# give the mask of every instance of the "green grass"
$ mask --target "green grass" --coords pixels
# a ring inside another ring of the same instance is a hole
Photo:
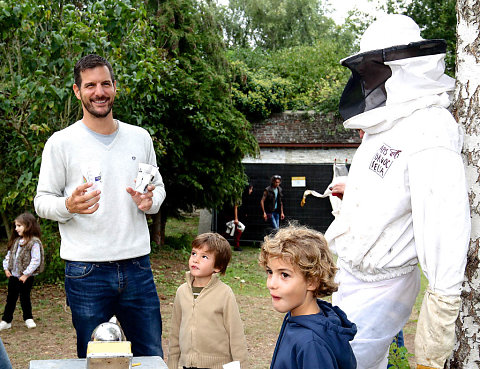
[[[421,306],[423,299],[425,291],[428,285],[428,281],[420,268],[421,274],[421,284],[419,293],[417,296],[416,301],[414,307],[417,311],[420,311]]]
[[[165,296],[174,296],[177,288],[184,282],[184,276],[187,269],[191,243],[197,234],[199,217],[187,215],[179,219],[169,218],[167,222],[165,236],[165,244],[161,248],[157,245],[152,245],[152,252],[151,256],[153,268],[154,279],[157,285],[160,286],[159,293]]]
[[[428,281],[424,274],[423,273],[420,267],[421,277],[421,281],[420,290],[416,298],[416,300],[412,310],[413,310],[415,316],[418,316],[422,303],[424,296],[425,291],[428,285]],[[404,329],[404,333],[409,334],[415,334],[416,328],[416,324],[418,320],[419,319],[410,319],[409,324],[405,325]]]
[[[165,262],[161,269],[157,271],[155,277],[167,294],[175,293],[176,289],[184,280],[184,273],[187,269],[188,260],[190,252],[190,244],[197,234],[199,218],[194,216],[186,216],[181,219],[169,219],[167,223],[166,232],[166,243],[164,248],[160,251],[162,258],[178,263],[183,261],[185,266],[184,270],[176,271],[169,271],[168,262]],[[269,295],[265,284],[266,279],[264,270],[257,263],[259,250],[258,245],[253,245],[244,247],[242,252],[233,252],[231,262],[230,262],[225,275],[220,278],[232,288],[235,294],[264,297]]]
[[[170,247],[165,246],[154,254],[151,255],[154,279],[160,295],[169,296],[174,296],[178,287],[184,282],[184,277],[187,266],[188,255],[186,249],[179,250],[168,248]]]
[[[269,295],[266,285],[266,276],[265,272],[258,264],[257,259],[258,261],[259,247],[246,247],[242,246],[243,252],[233,252],[232,259],[222,280],[232,288],[235,294],[244,295],[255,297],[265,297]]]
[[[173,218],[168,218],[166,226],[166,237],[172,237],[170,238],[180,237],[184,235],[187,235],[193,238],[197,235],[199,219],[199,217],[194,215],[186,215],[179,219]]]

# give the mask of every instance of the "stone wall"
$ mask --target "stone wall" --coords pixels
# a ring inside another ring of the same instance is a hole
[[[310,164],[321,164],[337,162],[342,163],[346,162],[350,163],[356,150],[361,141],[356,130],[346,130],[341,122],[332,118],[328,119],[318,113],[298,111],[287,111],[282,113],[272,115],[270,118],[252,124],[253,133],[260,147],[260,154],[257,158],[247,157],[242,162],[247,163],[267,163]]]

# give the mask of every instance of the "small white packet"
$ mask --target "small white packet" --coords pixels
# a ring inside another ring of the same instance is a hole
[[[93,183],[91,187],[87,188],[87,193],[93,191],[98,190],[103,191],[103,185],[101,167],[99,163],[92,162],[83,166],[82,171],[84,183],[89,183],[87,182]]]
[[[89,162],[91,163],[86,163],[82,165],[82,171],[83,179],[84,183],[92,183],[92,186],[86,189],[86,193],[89,193],[93,191],[98,190],[103,191],[103,187],[102,174],[100,163],[96,162]],[[101,197],[98,202],[99,204],[101,201]],[[88,208],[91,208],[95,205],[93,205]]]
[[[142,193],[146,193],[148,185],[152,183],[156,173],[157,167],[149,164],[143,163],[139,163],[137,177],[135,183],[135,191]]]
[[[241,369],[239,361],[234,361],[223,365],[223,368],[226,369]]]

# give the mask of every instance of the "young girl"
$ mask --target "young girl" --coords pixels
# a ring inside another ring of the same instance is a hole
[[[11,328],[11,323],[13,316],[19,294],[25,323],[28,328],[35,328],[36,325],[33,319],[30,295],[34,280],[34,276],[43,271],[44,267],[44,252],[42,244],[40,240],[40,227],[35,218],[31,213],[26,212],[18,216],[14,222],[15,228],[8,242],[7,247],[8,252],[3,262],[3,267],[8,280],[8,288],[7,301],[0,325],[0,330]]]

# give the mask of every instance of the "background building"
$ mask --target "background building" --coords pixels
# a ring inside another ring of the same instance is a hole
[[[344,129],[342,123],[334,120],[328,121],[317,114],[305,112],[284,112],[252,125],[253,133],[257,140],[260,148],[260,155],[256,158],[246,157],[243,161],[246,173],[254,189],[244,206],[248,215],[245,224],[246,228],[241,240],[245,242],[260,241],[270,231],[263,219],[260,203],[264,188],[268,186],[272,175],[277,174],[282,176],[282,187],[284,194],[284,211],[286,218],[283,223],[293,220],[323,232],[325,231],[333,219],[329,198],[322,199],[309,196],[304,207],[299,206],[304,192],[308,189],[323,193],[333,178],[333,166],[335,162],[349,165],[360,142],[357,132]],[[224,208],[212,212],[211,230],[221,233],[225,232],[225,223],[233,219],[233,213],[226,213]]]

